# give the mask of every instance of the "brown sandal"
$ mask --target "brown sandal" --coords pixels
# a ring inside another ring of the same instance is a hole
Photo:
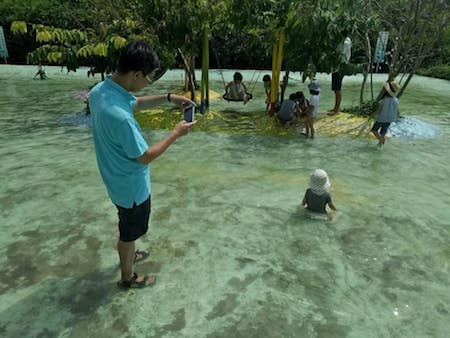
[[[133,288],[143,288],[147,287],[152,286],[156,283],[156,276],[153,276],[149,275],[144,277],[141,281],[137,281],[138,277],[138,276],[135,272],[133,276],[130,280],[126,281],[122,280],[117,283],[118,287],[122,289],[127,290]]]

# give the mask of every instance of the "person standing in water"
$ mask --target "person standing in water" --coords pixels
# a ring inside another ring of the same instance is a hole
[[[385,143],[385,136],[389,127],[391,123],[396,121],[398,118],[398,100],[397,96],[400,90],[400,86],[397,82],[393,81],[389,81],[384,85],[383,90],[384,91],[383,98],[379,101],[377,111],[376,109],[375,116],[376,114],[375,122],[372,127],[371,131],[375,136],[378,140],[378,146],[382,147]]]
[[[327,115],[337,115],[340,111],[340,106],[342,98],[341,90],[342,86],[342,82],[344,77],[344,72],[340,69],[344,66],[349,63],[351,57],[352,41],[347,35],[346,31],[342,32],[343,37],[345,37],[344,41],[340,47],[341,48],[340,55],[341,59],[340,64],[337,70],[332,73],[332,90],[335,94],[335,103],[334,108],[329,111]]]
[[[157,104],[171,102],[183,109],[196,104],[183,96],[168,94],[144,96],[137,98],[130,93],[138,91],[149,85],[159,65],[158,57],[150,45],[139,40],[128,44],[121,51],[116,72],[95,86],[90,92],[89,103],[93,124],[93,136],[98,167],[110,198],[117,208],[119,221],[119,240],[117,246],[120,260],[121,276],[118,286],[124,289],[147,287],[155,283],[156,276],[138,276],[134,271],[134,262],[148,256],[148,252],[135,250],[135,241],[147,232],[151,208],[151,186],[148,164],[167,150],[172,143],[192,129],[195,122],[182,121],[162,140],[149,147],[133,114],[137,110],[148,109]]]

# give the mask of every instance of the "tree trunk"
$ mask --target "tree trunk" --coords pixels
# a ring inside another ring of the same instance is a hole
[[[401,97],[404,91],[413,77],[415,73],[409,73],[408,77],[404,84],[403,84],[399,93],[397,96],[399,98]]]
[[[190,91],[191,93],[191,100],[195,100],[195,79],[193,75],[196,75],[194,74],[193,73],[194,69],[192,69],[191,65],[194,60],[192,56],[189,60],[185,57],[180,48],[178,50],[183,60],[184,67],[185,71],[185,77],[184,90],[185,92]]]
[[[365,83],[366,83],[369,72],[372,74],[371,70],[372,68],[372,50],[368,31],[367,30],[365,34],[366,40],[366,44],[367,42],[366,48],[367,64],[366,71],[363,75],[363,80],[361,85],[360,96],[360,106],[363,104],[364,100],[364,95]],[[372,77],[371,79],[371,86],[372,102],[373,100],[373,88]]]

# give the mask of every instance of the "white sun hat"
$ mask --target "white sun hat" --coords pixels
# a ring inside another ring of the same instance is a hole
[[[331,185],[327,174],[323,169],[315,169],[312,173],[310,177],[309,188],[316,194],[321,195],[328,191]]]

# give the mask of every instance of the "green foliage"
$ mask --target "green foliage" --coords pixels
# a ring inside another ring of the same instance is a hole
[[[436,53],[439,49],[436,48],[444,30],[448,29],[450,22],[450,16],[448,15],[450,8],[450,2],[441,0],[411,1],[405,0],[394,2],[390,0],[379,0],[380,6],[380,15],[383,24],[390,33],[387,53],[389,68],[389,79],[393,79],[400,73],[415,73],[422,64],[425,59]]]
[[[114,19],[111,24],[100,22],[95,29],[90,28],[85,30],[73,29],[69,30],[40,24],[33,24],[31,31],[35,36],[37,42],[44,44],[28,54],[27,59],[28,63],[39,64],[45,62],[53,63],[68,67],[68,71],[76,71],[80,63],[84,62],[94,67],[96,72],[104,73],[107,69],[113,70],[115,68],[120,49],[127,43],[127,39],[132,40],[137,38],[152,42],[158,39],[157,37],[141,25],[137,24],[132,18],[127,17],[123,20]],[[24,22],[13,22],[11,25],[17,33],[24,33]]]
[[[341,52],[339,48],[345,37],[344,31],[351,31],[352,25],[354,18],[345,10],[344,1],[331,1],[321,0],[316,1],[297,3],[290,10],[286,24],[287,41],[286,52],[286,57],[289,69],[294,70],[300,70],[313,69],[320,72],[330,72],[341,64]]]
[[[14,34],[20,33],[24,34],[27,33],[27,26],[25,21],[16,21],[11,23],[11,27],[10,28],[11,32],[16,33]]]
[[[441,54],[442,58],[442,62],[444,62],[448,64],[450,64],[450,26],[449,26],[443,31],[442,36],[442,38],[440,42],[440,45],[442,49]]]
[[[77,1],[69,0],[2,0],[0,3],[0,24],[6,25],[15,20],[21,20],[27,22],[35,22],[49,26],[61,27],[66,29],[83,28],[91,26],[100,18],[93,14],[92,8],[96,8],[98,0],[81,0]]]
[[[449,80],[450,82],[450,64],[446,64],[448,65],[439,65],[433,66],[429,68],[423,69],[418,70],[417,73],[420,75]]]
[[[344,108],[341,110],[344,112],[355,115],[360,116],[368,117],[373,115],[377,108],[377,102],[373,101],[368,101],[361,104],[361,105]]]

